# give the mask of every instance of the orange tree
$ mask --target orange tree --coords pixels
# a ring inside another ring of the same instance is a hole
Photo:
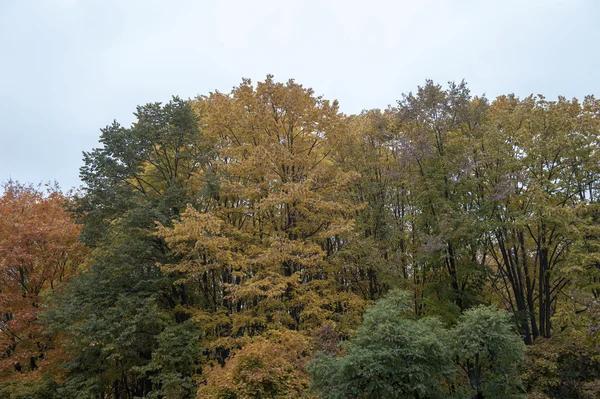
[[[10,182],[4,185],[4,193],[0,200],[0,384],[7,381],[15,381],[36,373],[50,363],[52,343],[38,317],[45,294],[57,289],[63,281],[75,274],[87,255],[87,249],[77,241],[80,229],[71,218],[70,214],[63,209],[63,204],[69,199],[56,188],[49,189],[47,195],[38,188]]]

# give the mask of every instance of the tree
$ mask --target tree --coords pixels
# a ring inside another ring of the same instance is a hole
[[[465,373],[469,381],[472,399],[491,398],[507,398],[517,393],[518,388],[517,367],[524,358],[525,346],[520,336],[513,331],[513,324],[509,313],[489,307],[482,306],[463,312],[457,324],[451,331],[452,355],[460,369]]]
[[[313,378],[313,388],[319,393],[319,397],[335,399],[350,398],[424,398],[441,397],[443,384],[450,381],[454,372],[445,331],[440,321],[434,318],[415,319],[412,315],[411,293],[403,291],[392,291],[388,296],[380,300],[365,313],[363,325],[345,347],[346,355],[337,358],[322,354],[309,363],[309,370]]]
[[[547,339],[541,338],[534,344],[527,347],[525,362],[522,368],[521,375],[528,391],[540,398],[573,399],[586,399],[597,398],[600,393],[600,353],[597,347],[592,347],[570,335],[558,336]]]
[[[338,110],[337,103],[327,101],[293,81],[278,83],[269,76],[254,86],[246,79],[229,94],[217,93],[198,98],[194,105],[203,131],[214,145],[217,154],[211,164],[212,179],[198,175],[193,179],[197,187],[211,187],[211,206],[205,209],[192,204],[181,215],[181,221],[159,229],[158,236],[166,241],[178,261],[161,265],[161,270],[191,288],[203,302],[192,311],[206,329],[206,345],[214,348],[214,356],[222,362],[238,340],[267,333],[271,329],[309,330],[328,320],[336,322],[345,332],[358,323],[364,302],[355,292],[355,287],[343,268],[352,266],[335,264],[334,256],[353,233],[352,216],[358,207],[346,196],[346,186],[356,175],[340,169],[332,157],[337,142],[346,132],[345,118]]]
[[[493,103],[489,113],[485,145],[487,149],[480,163],[485,180],[483,186],[487,212],[485,217],[488,222],[488,254],[492,267],[491,284],[513,311],[518,314],[525,343],[530,344],[539,336],[550,337],[552,333],[552,317],[560,300],[569,300],[570,295],[561,295],[573,280],[587,280],[585,274],[595,268],[582,258],[589,248],[583,248],[587,221],[583,209],[588,202],[597,203],[597,185],[599,180],[597,147],[599,128],[597,117],[598,102],[588,97],[583,104],[561,98],[556,102],[547,101],[542,97],[530,97],[520,100],[512,96],[501,96]]]
[[[549,364],[563,371],[580,358],[592,367],[600,327],[599,128],[600,103],[596,99],[548,101],[542,97],[501,96],[490,104],[484,97],[473,97],[464,82],[443,87],[429,81],[391,107],[346,117],[336,103],[291,80],[281,84],[269,76],[259,83],[245,79],[230,92],[140,106],[130,128],[114,123],[101,130],[100,148],[85,153],[81,173],[85,187],[73,198],[14,185],[0,201],[0,376],[0,397],[41,399],[78,398],[306,397],[309,378],[304,366],[312,351],[323,351],[310,364],[316,390],[325,397],[486,397],[516,393],[515,367],[524,350],[510,324],[517,325],[526,345],[559,337],[588,345],[584,351],[548,349],[551,360],[532,363],[538,370]],[[595,392],[598,382],[584,371],[573,378],[549,372],[553,386],[528,385],[544,394]],[[58,204],[64,201],[80,225],[73,224]],[[483,303],[510,310],[513,317],[488,307],[472,308]],[[77,237],[91,249],[90,254],[76,242]]]
[[[80,176],[85,185],[84,195],[78,198],[75,209],[82,216],[83,230],[82,238],[90,246],[100,245],[113,220],[126,216],[126,212],[144,207],[155,212],[155,219],[165,223],[178,215],[180,209],[184,209],[188,200],[194,197],[195,189],[191,179],[202,173],[210,160],[212,151],[199,128],[198,121],[190,102],[174,97],[168,104],[152,103],[137,107],[137,120],[129,129],[115,122],[101,130],[100,142],[102,147],[84,153],[84,166],[80,168]]]
[[[73,359],[65,365],[67,375],[58,389],[62,397],[93,398],[105,395],[119,397],[174,395],[180,398],[192,397],[196,390],[192,375],[202,368],[198,344],[200,337],[198,327],[185,308],[196,299],[187,294],[186,287],[172,285],[175,278],[166,277],[155,264],[174,261],[165,243],[155,235],[156,221],[168,226],[189,203],[203,200],[192,183],[192,174],[202,172],[210,157],[190,102],[175,98],[167,104],[150,104],[137,108],[137,122],[127,129],[115,123],[102,130],[101,147],[85,155],[81,175],[86,188],[74,207],[83,222],[82,239],[94,248],[87,269],[69,284],[69,288],[55,298],[55,304],[45,316],[52,329],[65,333],[69,338],[64,350],[73,355]],[[177,361],[170,357],[169,351],[179,353]],[[174,344],[184,345],[185,351]]]
[[[198,398],[214,399],[277,399],[289,398],[293,399],[308,398],[309,377],[305,369],[307,359],[308,341],[303,335],[289,331],[284,332],[273,332],[268,339],[258,338],[247,344],[230,356],[224,366],[216,365],[205,370],[205,384],[201,386],[198,392]]]
[[[411,285],[411,270],[414,266],[410,260],[412,253],[410,232],[412,228],[411,219],[413,207],[409,204],[407,178],[404,168],[406,164],[397,158],[398,130],[397,113],[393,110],[389,109],[383,112],[376,110],[364,111],[359,115],[350,116],[348,132],[336,143],[334,159],[339,168],[357,176],[347,187],[348,196],[361,207],[354,217],[354,226],[355,234],[351,237],[345,237],[345,243],[336,255],[336,262],[347,266],[342,268],[355,289],[364,299],[375,300],[382,296],[391,286],[406,288]]]
[[[49,368],[62,356],[55,351],[56,339],[49,335],[39,316],[44,299],[53,292],[62,288],[62,284],[78,273],[88,253],[84,245],[77,241],[81,229],[63,207],[71,198],[61,193],[57,187],[49,187],[45,193],[39,187],[27,186],[10,181],[3,186],[4,193],[0,199],[0,385],[9,381],[14,382],[40,374],[40,370]]]
[[[430,313],[442,314],[447,319],[453,321],[464,310],[478,303],[482,288],[485,284],[485,228],[481,224],[477,166],[481,150],[477,143],[482,134],[482,125],[485,120],[488,103],[485,98],[472,97],[464,81],[459,84],[450,82],[447,90],[429,80],[415,92],[406,95],[399,101],[396,113],[397,123],[394,148],[397,161],[402,167],[397,169],[406,181],[403,197],[403,210],[410,227],[410,245],[412,257],[411,277],[414,282],[415,293],[419,296],[419,307]]]

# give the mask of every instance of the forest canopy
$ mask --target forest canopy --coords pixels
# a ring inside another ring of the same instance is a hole
[[[282,84],[269,75],[263,82],[243,81],[229,93],[214,92],[187,100],[176,97],[166,104],[150,103],[136,108],[136,120],[129,128],[114,122],[101,130],[100,147],[83,154],[82,190],[69,194],[8,182],[0,199],[0,397],[45,399],[70,398],[403,398],[468,397],[593,398],[600,394],[600,147],[600,101],[591,96],[582,99],[500,96],[492,100],[471,94],[465,82],[441,86],[429,80],[385,110],[366,110],[356,116],[342,113],[337,102],[328,100],[292,80]]]

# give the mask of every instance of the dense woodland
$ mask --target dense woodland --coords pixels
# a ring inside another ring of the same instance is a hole
[[[101,130],[100,148],[85,153],[80,171],[83,189],[66,195],[57,188],[6,182],[0,202],[0,397],[9,399],[166,398],[254,399],[265,398],[600,398],[600,101],[593,98],[550,101],[540,95],[521,98],[509,94],[492,100],[471,95],[465,83],[441,86],[429,81],[385,110],[367,110],[356,116],[340,113],[337,101],[328,101],[294,81],[279,84],[269,75],[264,82],[243,81],[229,93],[218,93],[137,107],[136,122],[127,128],[115,122]]]

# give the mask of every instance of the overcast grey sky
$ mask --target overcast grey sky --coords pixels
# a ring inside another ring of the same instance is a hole
[[[559,95],[582,98],[585,94],[598,94],[600,79],[600,0],[402,1],[321,1],[252,0],[229,1],[75,0],[0,0],[0,181],[11,179],[34,183],[56,180],[65,188],[79,185],[78,172],[83,152],[96,147],[100,129],[114,119],[128,126],[132,121],[136,104],[167,100],[175,94],[186,98],[216,90],[228,91],[246,76],[256,81],[271,73],[280,81],[293,78],[329,99],[338,99],[343,113],[357,113],[363,109],[384,108],[430,78],[441,83],[465,78],[474,94],[486,93],[489,98],[513,92],[520,96],[541,93],[551,99]]]

